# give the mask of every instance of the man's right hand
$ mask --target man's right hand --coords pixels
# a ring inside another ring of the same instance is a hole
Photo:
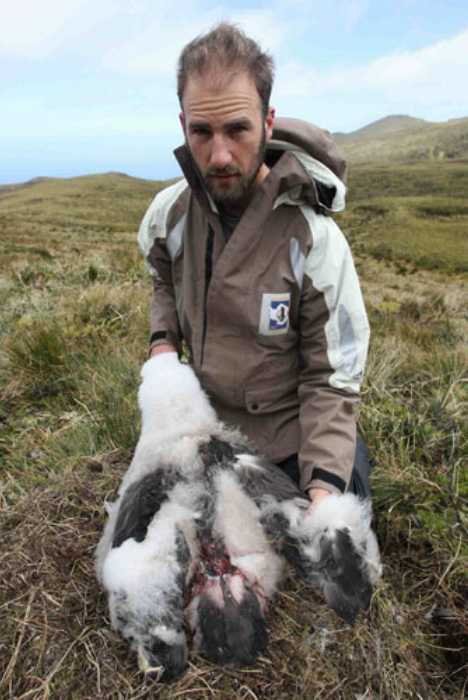
[[[153,347],[150,351],[149,356],[150,358],[160,354],[170,352],[172,353],[177,352],[175,348],[169,343],[162,343]]]

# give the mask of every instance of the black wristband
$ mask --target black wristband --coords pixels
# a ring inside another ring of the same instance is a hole
[[[316,466],[313,470],[311,480],[318,479],[324,482],[334,486],[340,491],[344,493],[346,489],[346,482],[342,478],[335,474],[326,470],[322,469]]]
[[[166,331],[159,331],[152,333],[149,343],[150,345],[156,341],[166,339],[168,335]]]

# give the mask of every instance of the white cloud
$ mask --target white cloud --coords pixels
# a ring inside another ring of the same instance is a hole
[[[463,32],[449,39],[443,40],[419,50],[399,52],[389,56],[380,58],[369,65],[365,75],[365,83],[372,87],[376,87],[383,84],[386,89],[395,87],[410,88],[416,85],[421,85],[431,90],[456,89],[466,94],[466,79],[468,72],[468,29]]]
[[[89,0],[42,0],[38,2],[31,0],[14,0],[10,2],[3,2],[0,14],[1,31],[0,36],[0,51],[14,56],[31,57],[45,55],[55,48],[60,42],[60,35],[63,31],[66,24],[78,16],[85,6],[89,4]]]
[[[178,9],[174,8],[163,17],[156,14],[143,30],[129,36],[126,42],[109,50],[103,57],[103,65],[107,68],[119,73],[137,76],[152,76],[173,78],[178,57],[182,47],[196,36],[207,31],[212,26],[221,21],[232,21],[248,32],[250,36],[259,41],[264,49],[275,52],[287,39],[293,26],[291,22],[281,22],[274,10],[264,9],[248,9],[241,11],[232,11],[223,6],[218,6],[211,9],[203,9],[203,3],[194,1]]]
[[[0,53],[11,57],[28,58],[44,57],[53,54],[62,54],[70,50],[77,51],[83,55],[102,55],[112,46],[118,47],[124,38],[138,35],[148,23],[159,21],[163,26],[165,16],[176,12],[170,0],[13,0],[9,3],[4,2],[0,11]],[[185,4],[190,8],[190,0]]]
[[[205,32],[218,22],[226,20],[237,24],[261,44],[263,49],[273,53],[278,58],[282,52],[288,55],[297,51],[298,42],[310,41],[311,31],[322,31],[322,27],[329,24],[331,15],[335,24],[333,32],[352,31],[367,12],[369,0],[330,0],[325,4],[320,0],[272,0],[267,6],[260,2],[252,2],[252,6],[239,9],[222,4],[217,5],[207,0],[189,0],[179,5],[174,4],[165,12],[160,10],[147,15],[147,23],[138,31],[130,32],[124,42],[111,48],[103,54],[103,65],[108,69],[124,75],[143,76],[172,76],[181,48],[198,34]],[[142,0],[137,0],[140,14]]]
[[[162,77],[160,76],[172,77],[174,73],[178,55],[181,47],[196,35],[204,30],[206,26],[206,18],[185,22],[176,14],[175,16],[154,19],[140,32],[130,37],[120,45],[112,48],[103,55],[102,63],[105,68],[126,75]]]
[[[8,3],[4,2],[0,11],[0,54],[15,58],[39,58],[52,55],[56,57],[71,52],[88,58],[95,57],[98,65],[122,74],[143,75],[156,71],[159,75],[172,72],[180,48],[197,34],[205,31],[217,22],[225,19],[238,23],[265,48],[275,53],[287,45],[290,50],[295,48],[295,40],[320,27],[333,15],[336,32],[341,28],[354,28],[367,10],[368,0],[330,0],[324,5],[322,0],[272,0],[266,5],[259,0],[255,0],[249,5],[237,9],[235,1],[230,7],[225,0],[178,0],[75,0],[13,0]]]
[[[386,102],[426,106],[436,105],[458,99],[460,103],[465,103],[468,111],[468,97],[466,86],[468,71],[468,28],[458,35],[414,51],[399,51],[358,66],[343,66],[329,70],[315,71],[298,64],[290,63],[279,67],[277,84],[275,92],[276,98],[283,101],[293,98],[303,98],[314,100],[334,97],[341,98],[344,106],[351,96],[356,100],[365,101],[372,98],[377,102],[382,97]]]

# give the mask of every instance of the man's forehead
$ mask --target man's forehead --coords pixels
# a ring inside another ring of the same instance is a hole
[[[220,96],[210,99],[206,99],[194,100],[186,103],[186,116],[190,122],[200,120],[208,120],[212,118],[230,120],[241,119],[251,117],[252,112],[257,106],[249,99],[242,96],[226,98]]]
[[[261,107],[257,90],[254,82],[247,73],[234,74],[231,80],[223,80],[222,84],[217,80],[213,80],[211,75],[189,77],[184,93],[183,102],[184,112],[189,119],[207,118],[211,115],[216,118],[234,118],[251,115]]]

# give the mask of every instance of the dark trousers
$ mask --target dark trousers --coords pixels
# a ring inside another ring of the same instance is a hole
[[[369,476],[374,464],[369,454],[367,446],[363,439],[358,434],[354,463],[351,478],[347,491],[355,494],[362,498],[371,498],[371,491],[369,481]],[[300,477],[297,453],[276,464],[298,485]]]

